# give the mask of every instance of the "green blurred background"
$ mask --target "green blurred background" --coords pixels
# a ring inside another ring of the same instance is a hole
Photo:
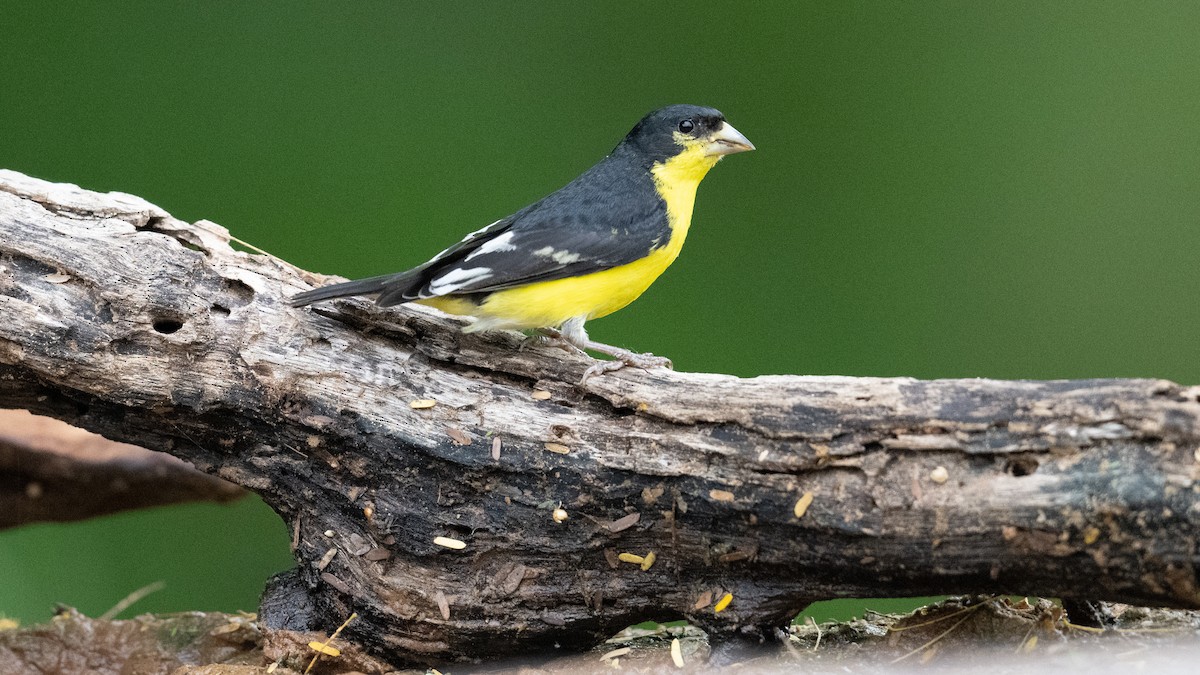
[[[722,162],[700,189],[692,233],[680,259],[646,296],[625,310],[589,326],[596,339],[671,356],[679,369],[729,372],[1020,378],[1144,376],[1199,382],[1196,250],[1200,250],[1200,2],[834,2],[684,3],[166,3],[162,2],[6,3],[0,21],[0,166],[49,179],[141,195],[184,219],[214,219],[242,238],[306,268],[353,277],[401,270],[563,184],[606,153],[642,114],[665,103],[688,102],[717,106],[760,150]],[[254,609],[265,576],[290,565],[281,521],[255,499],[231,507],[183,506],[68,525],[36,526],[0,533],[0,614],[29,621],[46,619],[55,600],[97,615],[146,582],[165,579],[167,587],[132,610]]]

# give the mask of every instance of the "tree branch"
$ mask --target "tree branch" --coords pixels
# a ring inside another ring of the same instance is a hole
[[[268,624],[295,629],[330,629],[356,610],[350,638],[394,660],[430,662],[592,644],[598,637],[641,620],[686,617],[718,638],[782,624],[811,600],[835,597],[987,592],[1079,597],[1190,608],[1200,607],[1196,576],[1198,391],[1159,380],[1023,382],[775,376],[743,379],[722,375],[626,370],[577,383],[589,361],[546,346],[519,350],[517,335],[463,335],[461,321],[418,306],[381,310],[359,299],[294,311],[284,298],[322,279],[272,257],[235,251],[225,230],[209,222],[184,223],[134,196],[92,193],[0,171],[0,406],[30,409],[117,439],[168,452],[262,495],[296,531],[298,567],[269,588],[261,613]],[[618,553],[656,557],[650,568],[618,560]],[[463,542],[462,549],[439,546],[437,537]],[[726,610],[713,611],[726,592],[734,598]],[[551,513],[560,505],[570,519],[558,523]]]
[[[49,418],[33,416],[24,411],[0,410],[0,529],[44,521],[74,521],[124,510],[191,501],[228,502],[243,496],[246,492],[229,482],[199,472],[185,462],[171,456],[126,444],[116,443]]]

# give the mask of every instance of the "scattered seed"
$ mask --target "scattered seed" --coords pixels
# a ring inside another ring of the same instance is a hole
[[[681,646],[678,638],[673,638],[672,641],[670,650],[672,659],[676,667],[682,669],[684,666],[684,662],[681,651]]]
[[[703,591],[693,606],[693,609],[698,610],[703,609],[712,603],[712,591]]]
[[[332,530],[330,529],[323,532],[323,535],[328,538],[332,538],[335,534],[336,533]]]
[[[794,506],[794,515],[797,519],[803,517],[813,500],[814,496],[812,492],[805,492],[796,502]]]
[[[1038,643],[1038,635],[1031,635],[1022,647],[1022,651],[1025,653],[1029,653],[1033,651],[1036,647]]]
[[[466,543],[460,540],[446,537],[438,536],[433,541],[434,544],[440,546],[456,550],[460,550],[466,548]]]
[[[501,452],[502,442],[501,438],[497,436],[492,439],[491,452],[493,460],[498,461],[501,456]]]
[[[709,493],[710,498],[716,501],[726,502],[733,501],[735,498],[733,493],[729,491],[716,489],[712,489]]]
[[[469,445],[473,442],[473,438],[468,434],[456,428],[450,427],[446,427],[446,433],[456,445],[463,446]]]
[[[653,565],[656,559],[656,555],[654,551],[651,551],[646,554],[641,564],[642,571],[648,571]]]
[[[948,470],[943,466],[938,466],[930,472],[929,477],[934,483],[943,484],[948,480],[949,476]]]
[[[449,603],[443,591],[438,590],[433,598],[438,607],[443,620],[450,620],[450,608]]]
[[[370,505],[368,505],[363,508],[364,517],[368,520],[372,520],[374,513],[374,508]]]
[[[544,444],[546,450],[559,454],[567,454],[570,452],[570,448],[558,443],[548,442]]]
[[[604,550],[604,555],[607,562],[612,569],[616,569],[619,565],[619,557],[615,551],[609,547]]]
[[[752,555],[750,551],[744,550],[733,550],[718,557],[718,562],[725,564],[726,563],[738,562],[749,559]]]
[[[617,558],[623,562],[640,565],[645,562],[645,557],[630,553],[620,553]]]
[[[661,484],[653,488],[643,488],[641,495],[644,503],[648,505],[653,505],[664,492],[664,488]]]
[[[553,520],[557,523],[561,523],[565,521],[569,518],[568,512],[560,507],[553,510],[552,516]]]
[[[531,395],[531,398],[535,400],[546,400],[551,399],[552,395],[549,391],[543,390],[534,390]]]
[[[330,548],[314,566],[318,570],[324,570],[332,561],[336,555],[338,549],[334,548]]]
[[[53,273],[43,277],[43,280],[55,284],[61,284],[69,281],[72,277],[69,275],[61,273]]]
[[[634,512],[612,522],[607,525],[607,529],[614,534],[628,529],[640,521],[640,513]]]
[[[410,408],[415,409],[426,409],[433,408],[437,404],[436,400],[430,399],[418,399],[410,402]]]
[[[321,443],[321,437],[314,435],[309,435],[306,440],[308,446],[313,449],[317,448]]]
[[[307,644],[311,649],[321,654],[333,657],[337,657],[341,655],[341,651],[338,649],[316,641],[311,641]]]
[[[353,595],[350,587],[343,581],[332,574],[324,571],[320,576],[321,579],[340,592],[347,595]]]
[[[600,657],[600,660],[604,661],[614,659],[626,655],[633,650],[629,647],[621,647],[607,652]]]
[[[368,551],[363,555],[364,559],[371,561],[379,561],[384,560],[390,557],[390,552],[388,549],[381,547],[377,547]]]
[[[1083,540],[1086,545],[1092,545],[1098,540],[1101,534],[1100,530],[1094,526],[1090,526],[1083,531]]]
[[[714,607],[714,613],[719,613],[723,611],[731,604],[733,597],[731,593],[726,593],[717,603]]]

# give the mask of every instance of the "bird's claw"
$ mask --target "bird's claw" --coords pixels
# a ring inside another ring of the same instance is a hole
[[[583,373],[580,384],[584,383],[593,376],[620,370],[628,366],[646,370],[659,367],[673,369],[673,362],[668,358],[648,353],[639,354],[630,352],[615,354],[613,360],[603,361],[597,361]]]

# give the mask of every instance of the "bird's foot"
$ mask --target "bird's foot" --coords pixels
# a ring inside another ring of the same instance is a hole
[[[581,384],[587,381],[590,377],[601,374],[616,371],[628,366],[646,370],[654,368],[662,368],[673,369],[673,363],[669,358],[657,356],[650,353],[636,353],[626,349],[589,340],[585,343],[584,348],[612,357],[611,361],[598,361],[586,370],[581,379]]]
[[[554,328],[539,328],[534,338],[544,340],[544,344],[552,344],[572,353],[587,355],[586,349],[609,356],[612,360],[604,361],[598,360],[584,372],[579,384],[585,383],[591,377],[629,367],[633,367],[647,370],[660,367],[672,369],[673,365],[670,359],[647,353],[636,353],[626,349],[589,340],[579,325],[574,331],[559,330]]]

